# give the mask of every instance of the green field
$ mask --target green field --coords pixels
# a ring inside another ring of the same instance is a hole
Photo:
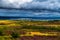
[[[37,37],[42,37],[45,38],[48,37],[49,40],[51,38],[51,40],[54,39],[55,40],[56,39],[57,40],[58,39],[59,40],[60,37],[60,21],[58,20],[47,21],[45,20],[45,21],[40,20],[40,21],[33,21],[33,20],[0,20],[0,40],[22,40],[23,39],[23,40],[34,40],[33,38],[36,37],[36,39],[40,40],[40,39],[37,38]],[[41,40],[44,40],[44,39],[41,39]],[[27,38],[25,39],[25,37]],[[55,38],[55,37],[57,37]],[[52,37],[53,37],[53,38]],[[28,39],[27,39],[28,38]],[[29,38],[30,38],[30,39]],[[32,38],[32,39],[31,38]]]

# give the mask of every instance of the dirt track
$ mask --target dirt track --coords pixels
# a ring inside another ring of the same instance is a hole
[[[46,36],[48,37],[44,36],[35,36],[33,37],[29,36],[28,36],[21,37],[21,40],[60,40],[60,37],[54,36]]]

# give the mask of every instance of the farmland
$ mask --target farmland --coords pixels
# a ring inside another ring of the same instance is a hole
[[[0,40],[59,40],[60,36],[60,21],[58,20],[46,21],[38,20],[40,21],[28,20],[0,20]]]

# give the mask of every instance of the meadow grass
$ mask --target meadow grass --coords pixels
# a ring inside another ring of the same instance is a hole
[[[21,20],[0,20],[0,40],[13,40],[11,39],[15,40],[15,38],[18,38],[22,36],[32,36],[36,35],[43,36],[52,36],[50,35],[55,36],[60,36],[59,32],[60,34],[60,26],[59,25],[60,21],[35,21]],[[52,26],[43,26],[44,25],[58,25],[56,26],[58,27]],[[53,22],[53,23],[52,24],[52,22]],[[57,23],[58,23],[59,24],[57,24]],[[15,35],[15,33],[16,33],[16,34]],[[42,26],[41,26],[41,25],[42,25]]]

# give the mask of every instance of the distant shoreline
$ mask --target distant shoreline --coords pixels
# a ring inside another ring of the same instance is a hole
[[[5,20],[3,19],[8,20],[12,20],[10,19],[14,20],[15,18],[15,20],[20,19],[31,20],[60,20],[60,17],[22,17],[10,16],[0,16],[0,20]]]

